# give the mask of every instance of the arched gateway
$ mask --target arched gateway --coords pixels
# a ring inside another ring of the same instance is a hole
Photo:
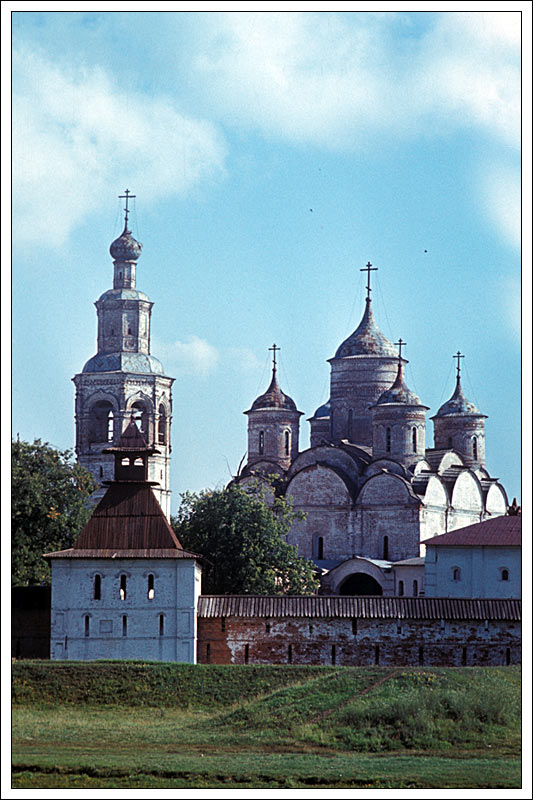
[[[376,579],[366,573],[358,572],[360,573],[353,573],[346,578],[340,586],[338,591],[340,595],[347,595],[351,596],[356,595],[382,595],[383,591],[381,586]]]

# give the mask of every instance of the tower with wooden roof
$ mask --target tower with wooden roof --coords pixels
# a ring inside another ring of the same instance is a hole
[[[158,454],[156,448],[148,444],[132,418],[117,443],[103,451],[114,460],[114,480],[106,481],[107,490],[72,548],[46,555],[52,566],[51,658],[81,660],[108,659],[136,659],[196,663],[196,608],[201,589],[200,556],[184,550],[171,527],[154,493],[155,482],[149,480],[149,459]]]

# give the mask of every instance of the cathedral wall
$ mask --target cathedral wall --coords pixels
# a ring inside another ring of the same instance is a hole
[[[451,620],[310,618],[219,617],[215,618],[200,618],[198,624],[198,663],[251,664],[384,665],[438,665],[443,666],[516,664],[521,662],[521,624],[502,620],[479,621],[475,620]]]
[[[396,508],[385,505],[376,505],[372,507],[357,507],[355,513],[354,530],[359,530],[361,544],[357,554],[367,558],[381,559],[391,561],[396,561],[418,556],[420,531],[419,510],[417,506],[400,506]]]

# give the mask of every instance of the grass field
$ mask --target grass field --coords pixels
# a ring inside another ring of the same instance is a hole
[[[123,662],[78,663],[21,662],[13,664],[13,788],[358,788],[514,788],[520,786],[520,672],[518,668],[365,668],[184,665]]]

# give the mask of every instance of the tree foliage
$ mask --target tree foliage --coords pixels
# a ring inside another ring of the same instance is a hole
[[[82,466],[73,462],[71,452],[58,450],[36,439],[33,444],[23,441],[12,442],[12,581],[15,586],[50,583],[50,569],[42,554],[70,547],[92,513],[87,504],[88,498],[97,487],[91,474]]]
[[[204,563],[202,589],[204,594],[312,594],[318,586],[311,562],[299,556],[295,547],[287,543],[286,536],[294,519],[299,516],[288,501],[278,497],[267,503],[266,490],[259,484],[243,488],[235,483],[224,489],[182,494],[182,501],[177,516],[172,518],[172,526],[184,548],[205,556],[208,561]]]

